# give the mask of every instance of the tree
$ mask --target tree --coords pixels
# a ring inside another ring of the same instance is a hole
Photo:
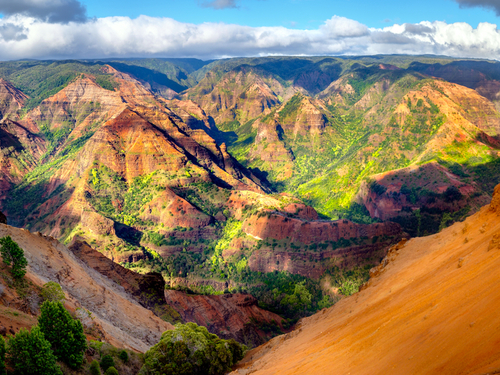
[[[65,295],[63,291],[61,286],[57,283],[52,281],[49,281],[43,286],[40,294],[44,301],[61,301],[65,300]]]
[[[174,330],[164,332],[159,342],[144,354],[145,363],[140,373],[151,375],[186,375],[190,374],[209,375],[225,374],[233,364],[242,359],[246,347],[233,340],[228,341],[221,339],[215,335],[208,332],[207,328],[198,326],[194,323],[177,324]]]
[[[107,368],[114,367],[115,365],[114,360],[112,356],[108,354],[108,355],[103,356],[101,360],[100,365],[103,371],[107,371],[109,369]]]
[[[99,363],[97,360],[93,360],[91,363],[89,370],[91,375],[101,375],[101,373]]]
[[[110,367],[106,370],[105,375],[119,375],[119,373],[115,367],[112,366]]]
[[[62,361],[72,368],[77,368],[84,362],[84,352],[87,346],[86,338],[83,332],[83,327],[80,321],[72,318],[61,302],[57,301],[45,301],[41,307],[41,314],[38,320],[39,326],[45,337],[50,343],[57,359]]]
[[[126,350],[122,350],[119,354],[118,356],[124,363],[128,362],[129,358],[128,354]]]
[[[290,295],[286,295],[281,301],[281,305],[288,305],[292,309],[298,311],[306,310],[311,307],[312,296],[311,294],[305,285],[305,281],[295,284],[294,294]]]
[[[41,375],[62,375],[62,371],[56,363],[56,358],[51,348],[50,344],[45,338],[39,327],[35,326],[29,331],[25,329],[21,329],[17,334],[8,340],[7,349],[8,360],[16,375],[30,375],[34,374]]]
[[[6,356],[6,345],[5,341],[1,335],[0,337],[0,375],[6,375],[5,354]]]
[[[26,272],[27,261],[24,255],[24,251],[19,246],[9,235],[0,239],[0,252],[2,256],[4,263],[9,266],[12,265],[11,272],[12,276],[16,279],[20,279],[23,278]]]

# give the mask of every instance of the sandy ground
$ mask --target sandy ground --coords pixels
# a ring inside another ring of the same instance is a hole
[[[412,239],[399,249],[389,253],[385,267],[380,266],[379,274],[371,279],[367,288],[330,308],[304,320],[296,331],[276,338],[248,353],[244,360],[232,374],[371,374],[487,374],[500,369],[500,208],[494,213],[487,206],[464,222],[456,224],[435,235]]]

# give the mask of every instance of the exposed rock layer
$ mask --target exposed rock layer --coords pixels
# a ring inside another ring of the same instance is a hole
[[[280,326],[282,318],[278,315],[262,309],[257,306],[257,300],[250,295],[242,294],[230,294],[206,296],[207,295],[189,295],[180,291],[170,290],[165,290],[165,298],[168,304],[178,311],[185,322],[194,322],[200,325],[207,327],[210,332],[214,333],[223,338],[228,339],[232,338],[247,345],[254,346],[262,344],[265,340],[266,336],[262,330],[258,329],[258,324],[269,324],[273,321]]]
[[[0,224],[0,237],[10,235],[23,249],[28,262],[27,275],[36,285],[42,285],[51,280],[59,283],[69,298],[70,303],[76,308],[80,307],[90,311],[104,331],[105,340],[116,346],[130,348],[143,352],[156,343],[164,330],[173,329],[172,325],[155,316],[152,312],[139,305],[122,287],[83,263],[70,251],[55,239],[2,224]]]
[[[286,335],[275,338],[268,343],[248,353],[243,362],[233,374],[348,374],[461,374],[470,373],[479,374],[494,373],[500,370],[500,354],[498,350],[500,318],[497,312],[500,307],[500,292],[495,286],[498,282],[498,269],[500,265],[500,218],[498,206],[500,187],[496,187],[492,203],[462,223],[457,223],[435,235],[413,239],[392,248],[380,266],[372,271],[372,278],[362,291],[311,317],[304,319],[298,329]]]

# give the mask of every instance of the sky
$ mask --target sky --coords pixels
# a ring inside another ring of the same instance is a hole
[[[340,55],[407,54],[429,54],[494,59],[500,59],[500,33],[497,27],[500,20],[500,0],[421,0],[417,1],[329,0],[143,0],[0,0],[0,60],[135,57],[190,57],[206,59],[245,56],[291,55]]]

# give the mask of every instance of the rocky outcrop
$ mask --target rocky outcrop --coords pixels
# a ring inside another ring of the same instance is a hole
[[[463,373],[488,374],[497,372],[500,367],[500,354],[497,349],[500,338],[500,332],[492,327],[499,326],[500,290],[494,287],[498,281],[498,273],[494,271],[500,267],[500,256],[498,236],[500,229],[500,218],[497,213],[500,187],[496,187],[492,203],[461,223],[457,223],[437,234],[413,239],[394,246],[379,267],[373,271],[368,285],[360,292],[302,321],[295,331],[278,337],[248,353],[234,374],[350,374],[454,374]]]
[[[308,244],[324,242],[336,242],[342,239],[365,238],[372,238],[376,236],[395,236],[401,233],[401,227],[397,224],[392,222],[378,223],[366,225],[353,223],[347,220],[327,221],[311,221],[289,217],[277,212],[266,212],[264,211],[247,219],[243,225],[242,230],[249,235],[255,238],[264,239],[272,239],[279,240],[288,239],[293,242],[298,242],[304,244]]]
[[[211,332],[216,334],[220,337],[227,339],[231,338],[250,346],[254,346],[259,345],[265,342],[266,336],[265,332],[259,328],[263,325],[275,325],[282,328],[281,324],[282,318],[278,315],[262,309],[257,306],[257,300],[250,295],[244,294],[200,295],[191,295],[178,291],[166,289],[165,292],[165,298],[168,304],[178,311],[184,322],[193,322],[206,327]]]
[[[4,119],[8,117],[18,118],[18,111],[23,107],[25,103],[28,98],[24,93],[17,89],[9,82],[2,78],[0,78],[0,119]]]
[[[129,293],[134,296],[139,303],[148,308],[152,309],[156,306],[160,306],[165,303],[163,293],[165,286],[165,282],[161,274],[155,273],[139,274],[123,267],[94,249],[84,241],[74,238],[68,248],[74,255],[88,266],[97,271],[125,289]]]

